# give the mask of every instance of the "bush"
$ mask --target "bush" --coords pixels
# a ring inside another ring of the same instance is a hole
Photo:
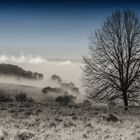
[[[4,91],[2,90],[0,90],[0,102],[12,102],[13,100],[13,98],[8,94]]]
[[[57,82],[60,83],[62,82],[62,79],[57,75],[55,74],[51,76],[51,78],[52,80]]]
[[[22,92],[19,94],[15,95],[15,98],[17,102],[26,102],[27,101],[27,97],[26,93]]]
[[[64,89],[60,87],[56,88],[50,87],[46,87],[41,90],[43,92],[41,93],[48,94],[50,92],[56,93],[60,93],[60,94],[64,93],[65,95],[66,91],[65,89],[64,91]]]
[[[34,102],[33,98],[29,97],[27,97],[27,94],[23,92],[22,92],[19,94],[15,95],[15,98],[17,102]]]
[[[75,97],[71,95],[66,94],[62,96],[58,96],[55,100],[57,102],[58,102],[63,105],[67,105],[66,106],[71,103],[75,101],[76,97]]]
[[[46,94],[51,91],[52,91],[52,88],[50,87],[46,87],[42,89],[42,93]]]

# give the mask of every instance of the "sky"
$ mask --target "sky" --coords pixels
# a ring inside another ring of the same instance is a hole
[[[133,0],[111,0],[113,1],[99,0],[94,1],[92,0],[83,0],[79,1],[73,0],[4,0],[0,0],[0,54],[21,55],[27,55],[40,56],[52,59],[81,59],[83,54],[84,56],[87,52],[88,45],[89,39],[88,41],[89,34],[99,28],[106,18],[108,16],[114,11],[119,9],[123,10],[132,9],[140,18],[140,2]]]

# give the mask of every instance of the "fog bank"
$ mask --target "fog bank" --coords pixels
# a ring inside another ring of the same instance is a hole
[[[66,63],[66,61],[62,61],[64,62],[60,64],[59,61],[57,64],[55,60],[55,64],[54,62],[50,63],[40,63],[36,64],[30,63],[13,63],[11,64],[15,64],[21,67],[26,70],[36,71],[42,73],[44,75],[44,79],[42,80],[34,81],[36,80],[27,80],[22,78],[18,79],[13,77],[1,76],[0,78],[0,82],[9,83],[19,84],[24,85],[30,85],[39,87],[52,86],[52,82],[49,80],[51,76],[55,74],[61,77],[62,80],[63,78],[63,82],[73,82],[79,89],[81,85],[80,80],[82,72],[81,67],[80,69],[81,64],[80,62],[78,63],[76,62]]]

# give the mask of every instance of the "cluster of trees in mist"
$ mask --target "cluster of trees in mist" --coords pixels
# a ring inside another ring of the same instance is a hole
[[[57,75],[55,74],[51,76],[50,79],[51,80],[54,82],[56,82],[58,87],[52,87],[48,86],[42,89],[42,91],[45,95],[46,94],[50,92],[52,92],[64,94],[70,92],[68,93],[72,93],[79,94],[80,93],[79,88],[75,86],[75,84],[70,82],[70,83],[63,82],[63,80]]]
[[[0,75],[9,76],[14,76],[18,78],[19,79],[20,78],[24,78],[28,79],[37,80],[43,79],[43,74],[37,72],[33,72],[29,70],[30,71],[27,71],[16,65],[8,64],[0,64]]]
[[[84,69],[84,75],[83,77],[84,81],[84,85],[88,94],[90,98],[94,99],[96,101],[108,102],[113,101],[123,101],[125,109],[127,110],[130,104],[136,105],[136,104],[140,105],[140,23],[139,19],[134,12],[130,11],[131,10],[122,12],[118,10],[113,13],[110,17],[107,17],[106,21],[102,24],[101,28],[96,31],[95,34],[91,34],[90,39],[89,52],[89,56],[82,57],[85,65]]]

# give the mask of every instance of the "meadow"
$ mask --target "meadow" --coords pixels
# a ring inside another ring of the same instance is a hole
[[[56,93],[52,93],[46,94],[41,93],[41,88],[34,87],[30,86],[15,85],[11,85],[11,91],[13,90],[14,92],[10,92],[6,95],[9,97],[9,94],[12,98],[15,95],[20,94],[23,89],[27,96],[33,99],[33,101],[19,102],[14,100],[6,102],[0,102],[0,140],[78,140],[76,139],[85,140],[140,140],[140,107],[135,108],[133,107],[129,109],[129,112],[125,112],[121,106],[117,106],[114,108],[112,113],[116,115],[118,119],[117,121],[109,121],[108,116],[108,110],[106,105],[95,104],[85,99],[83,101],[79,102],[72,103],[66,106],[59,103],[55,100],[57,96],[61,96]],[[21,90],[17,91],[14,91],[14,88],[17,89],[18,86]],[[2,92],[4,92],[4,85]]]

